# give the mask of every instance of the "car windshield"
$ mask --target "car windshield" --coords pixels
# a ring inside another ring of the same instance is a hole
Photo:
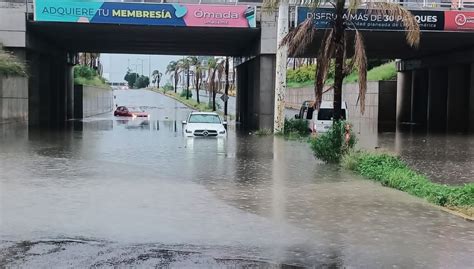
[[[318,120],[322,120],[326,121],[328,120],[332,120],[333,115],[333,111],[332,107],[331,109],[326,108],[321,108],[318,113]],[[342,119],[344,120],[346,119],[346,115],[345,115],[346,110],[344,109],[342,109],[341,112]]]
[[[191,123],[204,123],[219,124],[221,123],[220,119],[218,115],[206,114],[195,114],[191,115],[188,122]]]

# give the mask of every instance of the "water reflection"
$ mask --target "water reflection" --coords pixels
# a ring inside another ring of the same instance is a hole
[[[138,247],[130,251],[138,255],[151,252],[149,244],[160,244],[180,250],[192,248],[194,252],[233,259],[268,260],[275,264],[288,264],[303,267],[329,267],[377,268],[397,266],[405,268],[426,267],[468,267],[472,262],[474,236],[471,224],[444,213],[411,196],[362,179],[335,166],[325,165],[315,159],[306,143],[271,137],[259,137],[238,132],[230,125],[227,139],[188,139],[183,136],[181,122],[188,114],[165,105],[147,124],[106,116],[86,120],[80,123],[81,129],[51,130],[29,130],[22,125],[16,128],[0,126],[0,254],[2,241],[38,240],[46,238],[89,238],[103,242],[107,241],[118,242],[100,249],[82,244],[80,250],[68,248],[51,260],[76,262],[68,253],[96,256],[105,248],[109,260],[116,260],[123,252],[118,245]],[[404,148],[419,147],[419,139],[389,134],[377,135],[376,145],[387,147],[399,143],[402,153]],[[439,151],[453,150],[449,137]],[[456,146],[471,147],[469,143],[457,141]],[[407,140],[405,147],[396,139]],[[167,103],[159,98],[158,103]]]

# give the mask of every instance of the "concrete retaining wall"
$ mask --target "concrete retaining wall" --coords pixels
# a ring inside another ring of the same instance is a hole
[[[3,46],[8,47],[19,47],[24,48],[26,45],[26,7],[23,0],[23,3],[5,2],[0,2],[0,43],[3,43]]]
[[[101,88],[88,86],[78,85],[74,85],[74,118],[84,118],[92,116],[109,112],[113,111],[113,93],[112,89]]]
[[[396,116],[396,81],[377,81],[373,82],[368,82],[367,88],[365,112],[363,116],[360,112],[360,105],[358,102],[358,93],[359,87],[357,83],[343,84],[343,95],[342,99],[347,102],[349,113],[349,118],[352,120],[358,120],[373,121],[378,123],[379,128],[381,127],[384,129],[395,128]],[[286,98],[285,98],[287,107],[298,109],[305,100],[314,100],[314,91],[313,87],[306,87],[294,89],[292,88],[287,89]],[[323,101],[333,101],[333,91],[331,90],[323,95]]]
[[[0,123],[19,121],[28,121],[28,79],[21,77],[6,77],[0,76]]]

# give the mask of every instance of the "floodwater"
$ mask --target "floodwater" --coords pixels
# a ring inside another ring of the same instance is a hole
[[[322,164],[314,158],[307,144],[273,137],[257,137],[235,131],[235,126],[230,125],[227,139],[188,139],[183,137],[181,122],[190,110],[180,104],[152,91],[116,91],[118,104],[143,109],[151,113],[150,121],[118,119],[110,115],[103,115],[72,124],[69,130],[28,130],[22,125],[0,125],[0,267],[43,268],[112,268],[116,267],[223,268],[472,268],[474,248],[474,224],[444,212],[419,199],[359,177],[334,166]]]

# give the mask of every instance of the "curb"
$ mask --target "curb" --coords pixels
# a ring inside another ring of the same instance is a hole
[[[182,102],[182,101],[175,97],[171,95],[169,95],[159,91],[151,90],[152,91],[160,94],[170,98],[182,104],[191,109],[196,110],[197,110],[196,108],[188,104]]]
[[[165,93],[158,91],[150,89],[150,91],[152,91],[160,94],[170,98],[182,104],[191,109],[196,111],[200,111],[200,110],[188,104],[182,102],[182,100],[180,100],[174,96],[173,95],[169,95]],[[222,112],[218,110],[215,112],[224,117],[223,112]],[[229,114],[228,117],[232,118],[232,117],[236,115]]]
[[[449,213],[458,217],[460,217],[464,219],[465,221],[474,222],[474,217],[471,217],[467,215],[457,211],[444,207],[432,204],[430,205],[432,205],[447,213]]]

